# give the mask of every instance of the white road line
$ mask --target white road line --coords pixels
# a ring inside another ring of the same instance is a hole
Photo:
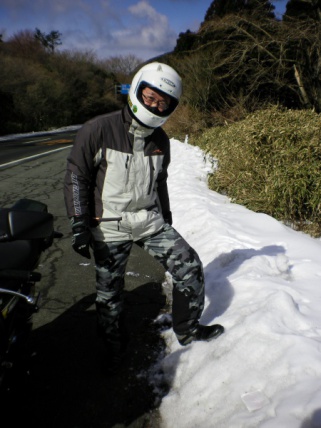
[[[10,162],[4,164],[0,164],[0,169],[8,166],[12,166],[23,162],[27,160],[35,159],[49,154],[63,150],[72,147],[70,146],[72,145],[56,149],[39,154],[23,158]]]

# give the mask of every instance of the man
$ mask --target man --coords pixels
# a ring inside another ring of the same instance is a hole
[[[182,91],[181,79],[174,69],[164,64],[154,62],[143,67],[134,77],[130,88],[127,105],[123,110],[97,117],[86,123],[79,131],[68,159],[64,190],[65,201],[73,232],[72,248],[84,257],[90,258],[90,246],[93,251],[96,268],[96,287],[97,291],[96,306],[99,329],[116,360],[123,350],[126,340],[122,325],[122,296],[126,264],[134,242],[158,260],[173,277],[173,304],[172,308],[173,328],[180,345],[186,345],[195,340],[209,340],[218,336],[225,330],[221,325],[203,326],[198,323],[204,307],[204,281],[202,264],[197,254],[171,225],[172,221],[167,186],[167,171],[170,160],[170,145],[168,137],[161,127],[177,107]]]

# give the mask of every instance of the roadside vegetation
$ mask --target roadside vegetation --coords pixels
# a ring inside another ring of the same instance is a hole
[[[297,229],[317,237],[321,235],[321,198],[320,193],[321,125],[321,3],[316,0],[289,0],[283,18],[276,19],[272,2],[262,0],[213,0],[197,32],[186,31],[180,34],[173,52],[157,59],[172,66],[181,74],[184,84],[184,91],[180,106],[164,127],[170,136],[183,140],[188,134],[190,143],[199,145],[211,156],[217,159],[217,168],[208,181],[212,189],[227,195],[234,201],[256,211],[267,213]],[[11,133],[43,130],[55,127],[82,123],[93,116],[120,108],[127,100],[114,89],[121,83],[130,83],[134,72],[143,62],[134,56],[111,58],[99,62],[92,53],[62,51],[62,35],[57,31],[46,35],[38,29],[22,31],[10,39],[0,41],[0,135]]]
[[[320,198],[321,180],[321,115],[309,110],[289,110],[274,106],[248,115],[245,119],[226,126],[213,127],[203,133],[193,141],[213,157],[214,171],[210,176],[209,181],[210,187],[217,192],[228,195],[232,201],[245,206],[256,212],[263,212],[272,216],[295,228],[316,236],[321,236]]]

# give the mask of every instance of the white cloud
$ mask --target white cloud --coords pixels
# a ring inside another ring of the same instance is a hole
[[[157,11],[157,2],[154,8],[149,0],[58,0],[49,3],[45,0],[1,0],[0,9],[5,6],[5,11],[8,15],[8,19],[2,21],[0,15],[0,27],[4,29],[3,33],[9,37],[17,31],[27,29],[33,30],[37,28],[46,33],[57,29],[62,35],[62,45],[59,50],[82,50],[94,52],[100,58],[106,58],[112,56],[133,54],[140,58],[145,59],[164,53],[173,49],[176,43],[177,34],[171,27],[167,16]],[[9,28],[5,29],[9,18],[11,24]]]
[[[129,7],[128,9],[132,14],[143,18],[146,16],[152,20],[156,20],[159,16],[163,17],[165,15],[161,15],[156,12],[156,10],[145,0],[141,0],[143,1],[140,1],[135,5]]]
[[[147,1],[143,0],[128,8],[128,10],[131,16],[129,17],[130,23],[126,29],[116,31],[112,33],[114,43],[120,47],[125,47],[134,48],[141,51],[146,50],[153,50],[158,53],[163,53],[174,48],[177,37],[176,33],[170,28],[167,16],[158,13]]]

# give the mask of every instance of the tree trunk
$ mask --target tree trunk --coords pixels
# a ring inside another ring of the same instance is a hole
[[[304,107],[308,107],[311,106],[308,96],[306,92],[299,72],[296,66],[297,65],[293,65],[295,78],[297,82],[301,96],[303,101]]]

